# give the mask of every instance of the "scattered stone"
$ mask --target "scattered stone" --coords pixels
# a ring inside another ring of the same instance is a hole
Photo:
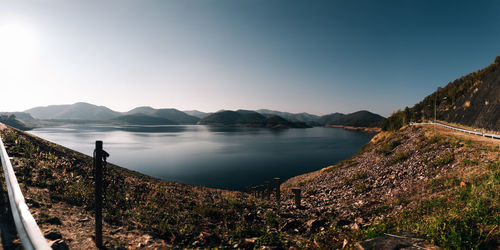
[[[39,203],[32,199],[28,198],[26,198],[25,201],[28,206],[28,207],[33,208],[38,208],[40,207],[40,203]]]
[[[254,213],[248,213],[244,215],[244,220],[248,222],[251,222],[256,220],[257,219],[257,215]]]
[[[46,239],[53,240],[62,239],[62,237],[61,233],[58,232],[54,230],[52,230],[45,232],[44,235]]]
[[[242,249],[253,249],[255,245],[255,241],[259,238],[255,237],[253,238],[247,238],[241,243],[239,247]]]
[[[46,222],[53,225],[62,225],[62,223],[60,219],[56,217],[51,217],[45,220],[45,222]]]
[[[53,250],[69,250],[69,248],[65,241],[61,239],[57,239],[49,243],[49,244]]]
[[[359,217],[355,219],[355,222],[359,224],[363,224],[364,222],[363,218]]]
[[[409,232],[403,232],[405,231],[394,234],[385,234],[381,236],[356,243],[355,247],[360,250],[377,249],[385,249],[392,250],[403,249],[407,250],[428,249],[438,249],[438,248],[425,242],[424,240],[415,237],[415,235]]]
[[[84,218],[76,220],[81,223],[87,222],[91,220],[88,218]]]
[[[219,245],[220,243],[220,238],[218,237],[214,234],[206,232],[201,232],[193,243],[192,245],[196,247],[201,246],[208,246]]]
[[[309,231],[314,233],[322,230],[320,229],[322,228],[326,225],[328,221],[325,219],[310,219],[306,224],[308,232]]]
[[[360,228],[360,227],[357,223],[353,223],[349,225],[349,228],[352,230],[359,230]]]
[[[285,222],[285,224],[281,227],[281,231],[286,232],[292,232],[296,229],[299,229],[302,225],[302,223],[298,220],[297,220],[290,219]]]

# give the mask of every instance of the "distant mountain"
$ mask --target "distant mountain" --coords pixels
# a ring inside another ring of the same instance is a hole
[[[339,113],[333,113],[331,114],[325,115],[318,118],[314,121],[316,122],[321,126],[323,126],[330,122],[340,118],[341,117],[345,116],[345,114]]]
[[[202,119],[206,117],[211,114],[213,113],[207,113],[196,110],[184,110],[186,111],[181,111],[189,115],[200,118],[201,119]]]
[[[303,122],[295,122],[289,121],[279,116],[275,115],[272,116],[267,118],[265,122],[266,123],[266,127],[275,128],[309,128],[310,126]]]
[[[60,119],[83,120],[109,120],[113,118],[121,115],[121,113],[112,110],[106,107],[102,106],[97,106],[92,104],[81,102],[70,105],[52,105],[44,107],[37,107],[24,111],[32,116],[37,119]]]
[[[384,120],[384,117],[365,110],[352,113],[344,115],[345,114],[337,113],[326,115],[321,117],[316,120],[319,123],[323,125],[337,125],[359,127],[379,127],[382,120]]]
[[[141,114],[150,115],[154,115],[154,113],[158,110],[148,106],[140,106],[142,107],[137,107],[125,113],[126,115]]]
[[[127,115],[119,116],[112,119],[115,121],[122,122],[126,124],[137,125],[173,125],[177,124],[177,123],[167,119],[160,117],[153,116],[142,114],[129,114],[131,115]]]
[[[196,124],[200,119],[197,117],[189,115],[183,112],[176,109],[153,109],[155,108],[144,106],[146,107],[138,107],[126,112],[126,115],[132,115],[139,114],[166,119],[177,124]]]
[[[277,116],[266,117],[258,112],[246,110],[238,110],[236,111],[223,111],[212,114],[204,118],[198,122],[198,124],[205,125],[213,125],[232,126],[255,127],[283,128],[303,128],[308,127],[305,123],[295,122],[291,122],[281,117]]]
[[[273,110],[263,109],[256,110],[256,113],[257,112],[264,115],[268,117],[275,115],[279,116],[289,121],[296,122],[310,122],[315,120],[319,118],[319,116],[307,113],[293,113],[277,111]]]
[[[423,121],[434,120],[434,108],[436,103],[436,118],[447,122],[456,123],[478,128],[500,131],[500,56],[496,56],[494,63],[485,68],[461,77],[442,88],[438,88],[435,92],[429,95],[411,108],[406,107],[404,110],[397,111],[383,122],[383,129],[388,130],[398,129],[410,121]]]

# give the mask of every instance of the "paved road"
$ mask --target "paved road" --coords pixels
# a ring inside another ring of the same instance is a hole
[[[491,138],[500,140],[500,135],[493,134],[489,133],[486,133],[475,131],[459,128],[443,124],[438,122],[434,123],[435,122],[431,122],[427,123],[410,123],[410,125],[431,125],[435,124],[444,127],[454,130],[466,133],[473,134],[477,135]]]

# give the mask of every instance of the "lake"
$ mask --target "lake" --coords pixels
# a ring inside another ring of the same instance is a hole
[[[262,128],[216,127],[197,125],[156,126],[75,125],[39,128],[29,131],[29,133],[88,155],[92,155],[96,140],[102,140],[106,151],[110,154],[108,162],[158,178],[211,187],[238,190],[251,185],[260,185],[274,177],[279,177],[283,180],[291,177],[323,168],[354,155],[373,136],[357,131],[350,131],[339,128],[329,128],[319,127],[303,129],[272,129]]]

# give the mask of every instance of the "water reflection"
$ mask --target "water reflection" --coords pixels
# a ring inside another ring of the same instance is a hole
[[[121,166],[160,178],[193,184],[232,189],[240,189],[248,185],[262,184],[266,180],[276,177],[287,178],[319,169],[351,156],[358,151],[361,146],[370,140],[371,136],[358,132],[334,128],[284,129],[273,129],[199,126],[195,125],[181,126],[110,126],[72,125],[63,127],[41,128],[29,131],[33,134],[89,155],[93,150],[95,140],[103,140],[106,151],[111,154],[109,161]]]

